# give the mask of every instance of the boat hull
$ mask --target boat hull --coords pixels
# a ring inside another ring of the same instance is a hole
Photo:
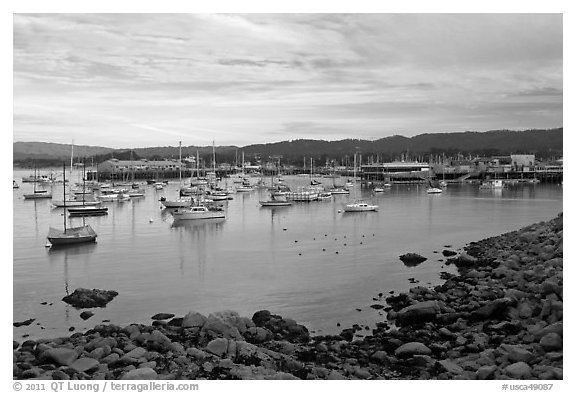
[[[345,206],[344,211],[347,212],[358,212],[377,211],[378,209],[378,205],[358,204],[350,204]]]
[[[197,213],[199,212],[190,212],[184,211],[180,212],[175,210],[172,214],[175,221],[188,220],[194,220],[217,219],[225,219],[225,213],[221,212],[213,211],[203,212]]]
[[[93,229],[88,225],[83,227],[69,228],[64,231],[60,231],[54,228],[50,228],[49,233],[47,237],[52,246],[57,246],[70,245],[74,244],[95,242],[97,235]]]

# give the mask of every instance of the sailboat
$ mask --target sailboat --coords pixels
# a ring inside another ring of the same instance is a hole
[[[268,206],[273,207],[284,206],[288,206],[292,205],[292,202],[286,199],[285,193],[277,192],[280,190],[275,189],[274,184],[274,172],[272,171],[271,181],[270,194],[270,199],[263,201],[259,201],[260,205],[264,207]]]
[[[347,204],[344,208],[344,212],[356,212],[373,211],[377,211],[379,205],[372,205],[357,199],[357,190],[356,192],[357,187],[354,187],[354,192],[355,202]],[[354,158],[354,179],[356,179],[356,152]]]
[[[67,219],[64,212],[63,231],[50,227],[47,237],[52,246],[68,245],[73,244],[95,242],[97,235],[90,225],[83,225],[83,226],[67,228],[66,223]],[[63,184],[64,192],[64,201],[66,200],[65,193],[65,164],[63,164],[63,172],[64,180]]]
[[[251,185],[249,180],[245,177],[244,164],[244,152],[242,152],[242,180],[243,178],[241,185],[236,187],[236,191],[239,192],[250,192],[254,190],[254,187]]]
[[[89,216],[98,216],[107,214],[108,208],[92,204],[88,205],[85,198],[86,194],[83,192],[82,194],[82,205],[77,207],[69,207],[68,211],[71,217],[83,216],[81,217]],[[85,164],[83,167],[83,191],[84,191],[86,187],[85,182],[86,175],[85,174]],[[64,195],[64,207],[66,212],[66,204],[67,202]],[[100,204],[99,200],[97,204]]]
[[[310,182],[311,186],[316,186],[321,185],[321,182],[313,178],[313,159],[311,156],[310,161]]]
[[[441,188],[435,184],[432,183],[431,179],[431,175],[430,173],[431,169],[429,169],[428,182],[428,187],[426,191],[429,194],[438,194],[443,192],[442,188]]]
[[[52,194],[48,192],[46,191],[48,190],[36,190],[36,184],[38,181],[37,170],[35,165],[34,168],[34,177],[35,181],[33,183],[33,193],[31,194],[24,194],[24,199],[50,199],[52,198]]]
[[[173,208],[188,207],[192,205],[192,197],[180,197],[174,200],[167,200],[166,198],[162,197],[160,201],[164,207],[169,208]],[[180,193],[182,189],[182,185],[181,162],[182,164],[181,155],[181,140],[179,143],[179,179],[180,183],[179,192]]]

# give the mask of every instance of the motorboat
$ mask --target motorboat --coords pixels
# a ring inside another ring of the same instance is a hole
[[[367,202],[359,201],[358,200],[354,202],[346,204],[344,208],[344,212],[358,212],[373,211],[377,211],[379,206],[366,203]],[[354,158],[354,179],[356,179],[356,152]],[[354,187],[354,196],[356,200],[357,191],[356,192],[357,187]]]
[[[350,193],[349,189],[341,187],[336,187],[338,188],[333,188],[328,191],[333,195],[338,194],[350,194]]]
[[[195,206],[191,206],[190,208],[182,209],[177,209],[171,213],[175,221],[186,220],[216,219],[221,219],[226,217],[224,210],[221,208],[216,208],[210,209],[204,205],[199,205]]]
[[[373,211],[377,211],[377,210],[379,206],[377,205],[372,205],[365,202],[358,201],[353,203],[348,204],[344,207],[344,211],[347,212],[356,212]]]
[[[443,192],[444,191],[440,188],[436,187],[430,187],[425,191],[429,194],[438,194]]]

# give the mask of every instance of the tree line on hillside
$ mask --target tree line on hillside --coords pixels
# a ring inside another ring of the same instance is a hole
[[[438,156],[454,157],[461,156],[491,156],[515,154],[534,154],[541,159],[563,156],[563,128],[547,130],[468,132],[436,134],[423,134],[409,138],[401,136],[393,136],[372,141],[356,139],[349,139],[337,141],[312,140],[302,139],[264,144],[249,145],[241,148],[234,146],[219,146],[215,148],[218,163],[240,164],[243,152],[246,161],[259,162],[279,161],[283,164],[302,166],[305,159],[313,158],[316,165],[322,165],[327,162],[341,163],[352,159],[355,153],[361,153],[363,162],[371,161],[388,162],[403,156],[406,160],[415,159],[426,161]],[[121,160],[139,160],[144,158],[150,160],[179,159],[179,147],[175,146],[109,150],[103,153],[101,148],[97,148],[91,155],[84,145],[84,156],[87,164],[97,164],[113,158]],[[61,155],[57,157],[49,157],[40,153],[28,154],[19,151],[14,153],[14,164],[27,167],[60,165],[65,158]],[[182,146],[182,157],[199,155],[201,162],[212,163],[212,146]]]

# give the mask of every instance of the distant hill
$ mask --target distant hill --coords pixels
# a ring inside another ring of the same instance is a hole
[[[252,160],[257,156],[266,159],[272,156],[281,156],[284,163],[302,163],[303,157],[312,157],[323,163],[327,159],[340,159],[346,155],[352,156],[356,150],[365,156],[378,155],[383,159],[391,159],[403,153],[408,153],[413,156],[425,156],[429,154],[444,154],[448,156],[460,153],[466,155],[507,155],[513,153],[531,153],[540,158],[563,155],[563,128],[519,131],[499,130],[482,132],[435,133],[418,135],[413,137],[393,136],[372,141],[356,139],[348,139],[336,141],[312,140],[302,139],[264,144],[254,144],[243,147],[229,146],[219,146],[215,148],[218,162],[233,162],[240,159],[241,152],[245,153],[246,160]],[[13,163],[30,164],[31,160],[36,160],[47,165],[50,161],[69,159],[72,145],[37,142],[15,142],[13,148]],[[74,145],[74,157],[94,157],[94,162],[101,162],[113,156],[117,158],[126,159],[130,156],[130,150],[91,146],[78,146]],[[146,158],[151,159],[178,158],[178,145],[172,146],[141,148],[133,149],[133,159]],[[182,146],[182,157],[196,155],[196,150],[204,160],[211,161],[212,147]]]
[[[13,145],[13,161],[32,159],[71,159],[72,144],[63,144],[40,142],[15,142]],[[88,157],[108,153],[116,149],[96,146],[82,146],[74,145],[74,157]]]

